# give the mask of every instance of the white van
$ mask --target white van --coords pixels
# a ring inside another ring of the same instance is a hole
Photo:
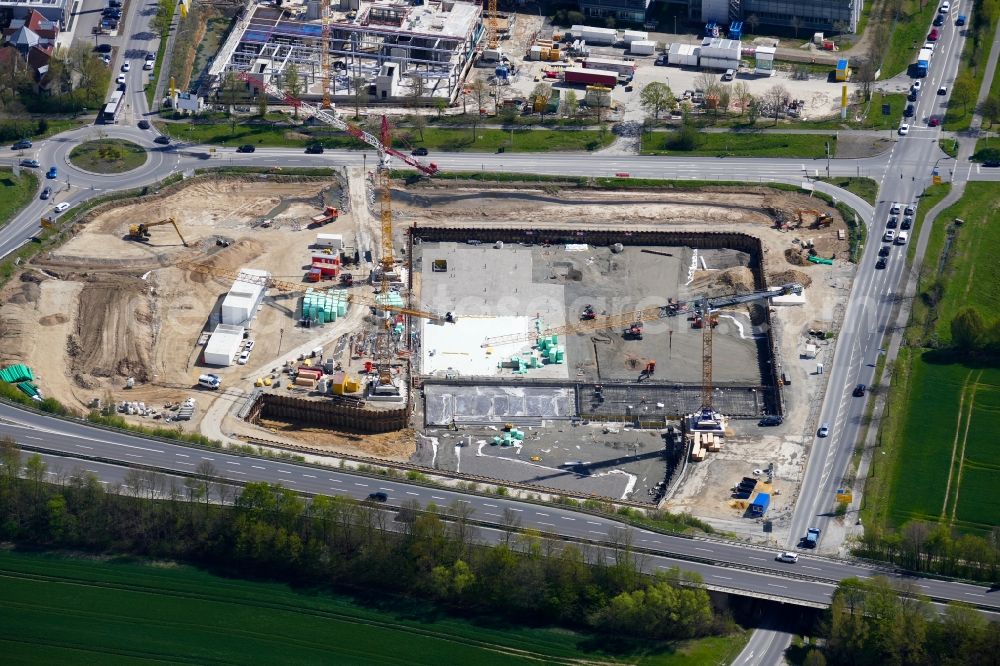
[[[900,231],[895,240],[895,244],[900,245],[905,245],[908,240],[908,231]]]
[[[198,383],[200,387],[216,390],[220,388],[221,384],[221,379],[218,375],[212,374],[203,374],[199,376]]]

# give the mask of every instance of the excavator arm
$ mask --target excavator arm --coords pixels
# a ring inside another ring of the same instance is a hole
[[[143,239],[150,228],[168,224],[172,226],[185,247],[188,247],[188,244],[181,233],[177,224],[173,217],[147,224],[143,223],[129,226],[129,236],[135,239]]]

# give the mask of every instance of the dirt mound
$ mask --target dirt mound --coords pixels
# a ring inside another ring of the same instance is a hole
[[[805,255],[799,250],[795,248],[787,248],[784,253],[784,255],[789,264],[800,266],[807,266],[809,263]]]
[[[769,283],[772,285],[779,285],[791,283],[798,283],[803,285],[803,287],[809,287],[812,282],[812,278],[804,272],[792,269],[775,273],[769,274]]]
[[[41,291],[39,284],[35,282],[22,282],[20,285],[11,289],[11,295],[6,299],[13,304],[24,305],[30,303],[35,303],[40,299]]]
[[[114,377],[134,377],[140,381],[147,381],[150,375],[150,355],[155,342],[152,321],[151,305],[146,282],[134,277],[95,276],[84,286],[79,298],[79,315],[75,334],[68,346],[72,356],[73,376]]]
[[[197,262],[202,265],[216,269],[233,271],[245,267],[249,261],[261,255],[264,251],[264,247],[259,241],[251,239],[243,239],[221,250],[206,260]],[[207,275],[200,273],[191,273],[190,278],[194,283],[204,284],[211,278]]]
[[[740,266],[739,267],[729,268],[722,272],[718,279],[720,283],[733,289],[735,293],[748,293],[753,291],[754,287],[754,279],[752,271],[748,267]]]
[[[42,326],[53,326],[65,323],[69,321],[69,317],[62,313],[57,313],[55,314],[49,315],[42,317],[38,320],[38,324]]]

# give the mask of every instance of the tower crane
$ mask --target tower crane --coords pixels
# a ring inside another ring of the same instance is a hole
[[[331,78],[330,45],[330,0],[320,0],[322,8],[321,41],[321,75],[323,89],[322,96],[322,109],[332,109],[330,90]]]
[[[497,49],[499,42],[499,25],[497,0],[488,0],[487,9],[486,36],[486,44],[489,49]]]
[[[377,137],[361,128],[338,117],[334,113],[307,103],[286,93],[276,86],[245,71],[237,75],[240,79],[297,108],[373,147],[381,155],[378,169],[380,198],[381,250],[380,260],[382,281],[381,294],[388,294],[388,275],[395,267],[391,203],[390,174],[390,158],[396,157],[426,175],[434,175],[439,169],[434,163],[425,164],[391,146],[391,133],[387,116],[382,116],[380,136]],[[390,352],[388,338],[384,336],[381,341],[379,381],[381,386],[391,385],[388,363]]]

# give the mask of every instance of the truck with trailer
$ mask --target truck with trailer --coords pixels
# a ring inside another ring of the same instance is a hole
[[[618,73],[614,71],[596,69],[574,68],[568,68],[564,70],[564,81],[568,83],[603,86],[613,88],[618,82]]]
[[[924,48],[919,51],[916,64],[916,76],[924,77],[928,74],[930,62],[933,54],[931,49]]]

